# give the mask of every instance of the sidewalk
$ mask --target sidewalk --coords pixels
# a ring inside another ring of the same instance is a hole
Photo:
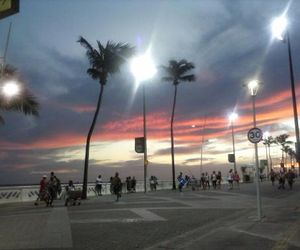
[[[47,208],[43,206],[34,207],[32,202],[26,203],[5,204],[0,206],[0,249],[126,249],[154,249],[158,250],[167,249],[291,249],[300,249],[300,211],[299,207],[300,189],[298,181],[293,191],[287,190],[278,190],[270,186],[270,183],[262,183],[262,201],[264,218],[260,223],[256,219],[256,200],[254,184],[242,184],[239,190],[235,189],[229,192],[228,189],[199,191],[184,190],[182,194],[177,191],[161,191],[144,194],[140,193],[123,195],[120,202],[115,202],[114,196],[104,196],[83,201],[81,206],[63,207],[63,201],[55,201],[54,208]]]

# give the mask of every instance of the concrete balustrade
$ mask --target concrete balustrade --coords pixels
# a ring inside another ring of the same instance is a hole
[[[39,188],[38,184],[33,186],[14,186],[0,187],[0,204],[5,203],[22,202],[35,201],[38,196]],[[172,188],[172,181],[158,181],[157,190],[170,189]],[[96,196],[95,187],[95,183],[88,184],[88,189],[87,196],[90,197]],[[110,188],[110,183],[104,183],[102,186],[102,195],[111,195]],[[144,192],[144,185],[143,181],[137,181],[136,186],[136,192]],[[122,193],[127,193],[126,183],[123,183]],[[75,187],[79,189],[81,188],[81,184],[75,184]],[[67,185],[65,184],[61,185],[64,193],[64,187]],[[148,182],[147,190],[150,191],[150,186]]]

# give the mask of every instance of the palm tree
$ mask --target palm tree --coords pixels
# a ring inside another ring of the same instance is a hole
[[[282,134],[280,135],[275,138],[276,142],[276,144],[280,145],[281,147],[282,155],[281,160],[281,164],[284,164],[284,153],[286,149],[284,148],[288,145],[286,144],[292,144],[292,142],[291,141],[287,141],[287,138],[290,136],[287,134]]]
[[[90,142],[91,138],[97,119],[101,104],[104,88],[105,84],[106,86],[108,76],[113,74],[119,72],[121,65],[125,62],[128,57],[132,56],[134,52],[134,48],[127,44],[121,43],[115,43],[111,41],[108,41],[105,46],[98,41],[97,42],[97,48],[92,47],[90,43],[81,36],[78,41],[86,50],[86,54],[88,58],[91,67],[86,72],[95,80],[99,81],[100,86],[100,90],[99,94],[96,108],[94,116],[87,136],[85,152],[84,173],[82,198],[85,199],[87,195],[87,180],[88,174],[89,154]]]
[[[195,75],[193,74],[187,74],[188,72],[194,68],[194,64],[184,59],[183,59],[179,61],[174,60],[170,60],[168,65],[166,66],[162,66],[162,67],[166,74],[166,76],[162,78],[162,80],[167,81],[171,81],[173,84],[175,88],[173,103],[171,121],[171,128],[170,126],[171,134],[171,147],[172,167],[172,175],[173,189],[176,189],[175,180],[175,170],[174,149],[174,140],[173,127],[175,110],[177,94],[177,86],[178,86],[180,82],[188,82],[195,81]]]
[[[38,108],[39,110],[39,105],[35,97],[31,94],[29,90],[24,87],[22,87],[20,93],[12,98],[8,99],[3,95],[0,95],[0,110],[7,111],[13,111],[20,112],[26,115],[32,115],[37,116],[39,115]],[[4,65],[6,66],[2,69],[3,66],[1,66],[1,71],[2,75],[1,79],[2,83],[9,80],[13,78],[13,79],[17,78],[17,69],[10,65]],[[0,123],[4,124],[4,119],[1,115],[0,118]]]
[[[270,151],[270,148],[273,143],[275,143],[275,141],[273,137],[271,136],[269,136],[263,140],[263,144],[268,148],[268,156],[270,164],[270,169],[272,169],[272,159]]]
[[[294,160],[296,160],[296,153],[294,149],[293,151],[293,149],[289,147],[287,151],[287,153],[290,157],[290,163],[292,167],[294,164]]]

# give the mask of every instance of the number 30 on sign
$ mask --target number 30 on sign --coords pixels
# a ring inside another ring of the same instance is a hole
[[[263,136],[262,130],[258,128],[253,128],[249,130],[248,133],[248,140],[253,143],[257,143],[261,141]]]

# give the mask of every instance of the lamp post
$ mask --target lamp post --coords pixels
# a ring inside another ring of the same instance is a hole
[[[142,82],[144,82],[154,76],[156,72],[156,69],[150,55],[149,51],[145,54],[137,57],[132,60],[130,65],[131,69],[136,81],[136,83],[140,84]],[[144,83],[142,84],[143,106],[143,123],[144,145],[144,191],[146,194],[147,190],[147,167],[148,163],[147,148],[147,136],[146,115],[146,102],[145,85]]]
[[[260,190],[260,174],[259,167],[258,150],[257,143],[254,143],[255,155],[256,175],[256,181],[257,201],[257,208],[258,220],[260,221],[262,217],[261,195]],[[256,126],[256,114],[255,103],[255,99],[258,89],[258,83],[260,83],[256,80],[255,80],[248,82],[248,87],[250,91],[250,94],[252,98],[253,116],[253,121],[254,129]]]
[[[298,163],[298,170],[300,175],[300,146],[299,127],[298,118],[297,105],[295,89],[294,77],[293,64],[292,57],[290,40],[289,36],[289,32],[287,28],[288,24],[288,22],[285,16],[285,14],[283,14],[283,15],[273,20],[272,25],[272,30],[273,36],[280,40],[284,42],[287,42],[288,54],[289,61],[290,81],[291,85],[292,101],[293,106],[294,122],[295,127],[296,145],[296,159]]]
[[[233,112],[233,114],[232,112],[229,116],[229,120],[231,124],[232,136],[232,144],[233,148],[234,162],[234,172],[237,171],[236,164],[235,148],[235,144],[234,131],[234,122],[238,117],[238,115],[237,114]]]

